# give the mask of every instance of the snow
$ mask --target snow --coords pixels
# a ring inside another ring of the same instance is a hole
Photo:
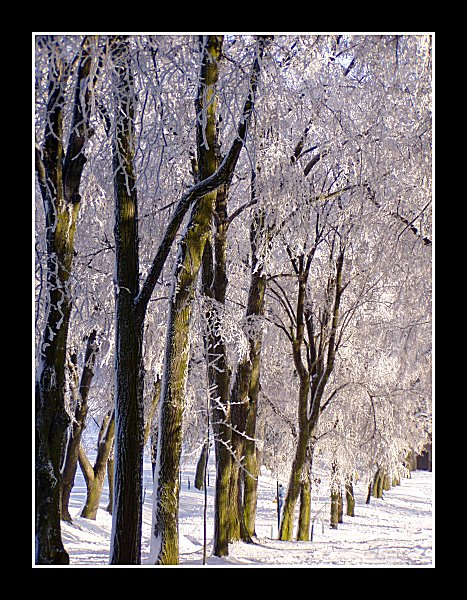
[[[329,528],[329,500],[323,496],[315,500],[312,507],[316,514],[322,508],[313,528],[313,542],[277,541],[277,507],[275,503],[276,481],[269,472],[263,469],[259,479],[259,494],[255,544],[236,543],[229,545],[229,556],[221,558],[212,555],[214,484],[214,470],[211,466],[207,498],[207,566],[264,567],[278,566],[307,567],[434,567],[432,520],[432,472],[414,471],[409,478],[401,479],[401,485],[384,492],[384,499],[372,498],[370,504],[366,505],[366,486],[362,483],[355,486],[355,517],[344,516],[344,521],[336,530]],[[79,513],[85,498],[85,483],[78,468],[70,502],[70,513],[73,519],[73,524],[62,522],[62,539],[70,557],[70,566],[100,567],[108,566],[112,517],[105,509],[109,500],[105,486],[96,521],[82,518]],[[195,465],[182,468],[180,503],[180,565],[166,568],[203,567],[203,526],[204,492],[193,487]],[[150,461],[145,455],[142,539],[142,567],[149,567],[152,509],[152,478]]]

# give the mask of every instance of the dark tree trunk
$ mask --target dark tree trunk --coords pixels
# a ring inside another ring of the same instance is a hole
[[[116,77],[114,88],[115,100],[116,130],[113,142],[114,193],[115,199],[115,225],[114,230],[116,257],[115,292],[116,332],[115,435],[114,459],[115,465],[113,519],[110,559],[110,564],[140,564],[141,549],[142,489],[143,455],[143,365],[142,361],[143,321],[135,310],[135,300],[139,291],[138,222],[136,182],[133,163],[134,157],[134,117],[135,103],[128,36],[116,36],[112,39],[111,51]]]
[[[203,444],[199,459],[198,460],[195,475],[194,485],[196,489],[201,490],[205,489],[204,488],[205,474],[207,466],[208,453],[209,447],[209,442],[206,440]]]
[[[84,37],[77,73],[71,131],[66,152],[63,146],[63,115],[67,82],[71,71],[59,56],[58,45],[52,35],[49,92],[44,144],[42,148],[36,148],[36,171],[46,213],[47,278],[47,315],[40,352],[39,369],[36,377],[35,402],[36,533],[36,564],[68,564],[69,558],[61,539],[60,517],[61,509],[61,468],[65,447],[67,430],[70,420],[65,407],[65,401],[67,336],[71,311],[71,301],[69,281],[72,270],[74,250],[74,238],[81,197],[79,193],[82,171],[85,163],[84,146],[88,136],[90,97],[93,84],[90,77],[92,59],[91,54],[92,37]]]
[[[303,471],[300,494],[300,501],[299,516],[297,536],[297,540],[304,541],[308,541],[310,538],[311,502],[311,480],[312,470],[313,446],[311,442],[308,444],[306,464]]]

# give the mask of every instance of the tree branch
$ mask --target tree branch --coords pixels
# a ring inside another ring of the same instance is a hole
[[[200,198],[224,184],[230,183],[239,158],[240,152],[245,142],[257,92],[262,59],[265,48],[269,41],[269,36],[260,36],[258,40],[258,51],[253,65],[249,83],[249,91],[245,101],[237,129],[237,134],[228,153],[215,173],[194,185],[181,197],[166,229],[149,272],[135,301],[135,312],[141,320],[144,316],[147,305],[164,266],[173,242],[181,224],[187,212]]]

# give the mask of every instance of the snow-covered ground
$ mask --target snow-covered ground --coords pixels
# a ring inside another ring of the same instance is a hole
[[[277,540],[277,516],[275,500],[276,482],[267,471],[263,471],[259,481],[259,495],[256,525],[257,540],[254,544],[235,543],[230,546],[228,557],[222,559],[212,556],[214,477],[212,469],[207,496],[207,566],[259,567],[264,566],[323,567],[401,566],[434,567],[433,553],[432,510],[432,472],[415,471],[411,477],[402,480],[401,485],[385,492],[383,499],[372,499],[369,505],[365,504],[365,490],[363,485],[355,488],[356,502],[355,517],[344,517],[344,521],[335,531],[329,527],[329,508],[326,497],[317,498],[314,504],[315,511],[322,509],[313,529],[313,542],[285,542]],[[80,518],[79,514],[85,495],[85,486],[79,468],[70,504],[73,524],[62,523],[62,536],[72,566],[108,566],[111,525],[111,517],[105,510],[108,501],[107,488],[104,489],[101,505],[96,521]],[[180,562],[183,567],[203,567],[203,528],[204,492],[193,487],[194,469],[186,467],[182,471],[180,505]],[[142,537],[142,566],[148,566],[152,505],[152,481],[150,464],[146,461],[144,474],[145,488]]]

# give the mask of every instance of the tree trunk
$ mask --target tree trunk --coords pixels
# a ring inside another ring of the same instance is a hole
[[[378,469],[375,474],[372,486],[372,496],[376,498],[382,498],[383,496],[383,474],[381,470],[382,469]]]
[[[330,524],[331,528],[336,529],[338,528],[339,518],[339,513],[340,495],[339,491],[337,487],[333,487],[331,491],[331,505],[330,520]]]
[[[151,560],[159,564],[178,564],[178,524],[179,480],[178,476],[181,447],[181,431],[187,370],[189,339],[188,335],[194,289],[212,219],[216,192],[203,195],[192,208],[190,220],[185,236],[181,242],[174,275],[176,283],[169,306],[169,317],[164,368],[165,372],[161,400],[161,408],[156,471],[154,481],[155,491],[154,495],[153,532],[151,540]],[[200,124],[205,123],[204,132],[197,128],[198,144],[206,139],[209,152],[203,153],[203,160],[209,161],[199,169],[211,169],[208,163],[217,159],[215,148],[216,132],[216,112],[215,89],[218,73],[218,64],[222,39],[218,36],[203,36],[202,51],[202,62],[198,100],[203,111],[197,110],[198,114],[205,115],[205,119],[199,119]],[[237,129],[237,136],[228,155],[223,178],[213,189],[230,183],[247,131],[253,108],[260,69],[260,60],[265,42],[262,38],[258,54],[253,65],[248,96],[244,106],[240,124]],[[222,526],[226,523],[219,523],[215,526]]]
[[[227,359],[227,350],[222,336],[217,330],[216,324],[222,317],[218,312],[218,307],[224,305],[227,286],[226,262],[227,258],[227,222],[226,217],[227,187],[218,189],[215,200],[216,217],[213,248],[210,241],[206,243],[203,256],[202,288],[205,299],[205,308],[206,329],[204,337],[207,364],[208,382],[211,399],[210,403],[212,415],[211,419],[213,431],[216,462],[215,512],[214,521],[214,540],[213,555],[224,556],[228,554],[228,543],[238,519],[237,489],[232,487],[231,475],[234,467],[231,447],[235,433],[231,429],[230,384],[230,371]]]
[[[288,541],[292,540],[293,532],[295,507],[300,493],[301,485],[301,477],[307,454],[308,438],[307,432],[300,430],[299,432],[296,451],[292,465],[287,491],[285,499],[279,533],[279,540]]]
[[[262,262],[265,258],[261,251],[267,244],[269,237],[265,227],[263,210],[255,213],[250,229],[250,243],[252,259],[251,277],[248,297],[246,317],[251,329],[249,333],[250,340],[250,381],[249,385],[244,462],[245,469],[244,473],[243,518],[247,533],[250,537],[255,535],[255,526],[259,469],[256,439],[258,404],[260,385],[261,352],[262,344],[262,324],[259,320],[264,314],[264,301],[266,286],[266,277]],[[253,176],[252,181],[252,195],[255,196]]]
[[[171,300],[168,326],[163,384],[161,398],[161,409],[158,436],[158,449],[154,482],[156,499],[153,528],[153,542],[154,559],[157,564],[178,564],[178,519],[179,497],[179,472],[182,441],[182,419],[185,400],[185,390],[187,374],[189,343],[189,329],[195,281],[201,264],[202,253],[209,229],[213,206],[213,198],[208,194],[198,203],[193,212],[187,232],[181,244],[181,251],[177,261],[176,290]]]
[[[294,363],[299,379],[298,417],[299,431],[296,451],[292,466],[279,534],[281,540],[287,541],[292,539],[295,507],[300,491],[302,473],[311,436],[317,427],[321,411],[321,402],[327,382],[334,366],[340,301],[342,292],[342,273],[344,257],[344,248],[340,249],[336,262],[336,274],[332,273],[328,276],[327,297],[327,306],[324,307],[321,328],[319,349],[315,344],[312,319],[312,315],[308,312],[306,287],[310,268],[316,246],[306,256],[302,255],[297,258],[292,257],[291,261],[298,280],[298,289],[294,327],[296,332],[291,338]],[[302,362],[302,347],[304,343],[305,327],[308,334],[307,366]],[[324,348],[328,346],[326,358]]]
[[[339,481],[339,475],[337,461],[333,459],[331,467],[331,501],[330,524],[331,528],[336,529],[338,528],[338,523],[342,521],[343,506],[341,488]]]
[[[229,487],[232,464],[232,457],[230,452],[231,440],[229,396],[230,384],[230,373],[227,362],[227,352],[222,335],[218,333],[216,325],[220,317],[217,306],[224,305],[227,286],[226,260],[227,256],[227,201],[229,184],[227,183],[212,194],[212,207],[216,212],[213,240],[208,240],[203,251],[202,288],[206,303],[205,315],[206,329],[204,336],[210,401],[211,418],[214,440],[216,471],[214,510],[214,536],[213,553],[217,556],[224,556],[228,554],[229,529],[229,520],[233,518],[235,499],[230,497]],[[205,131],[202,127],[201,118],[197,130],[198,166],[199,177],[203,179],[214,173],[220,160],[220,146],[216,127],[217,111],[217,100],[211,101],[215,98],[218,75],[218,62],[221,56],[222,37],[211,36],[201,43],[206,45],[208,59],[201,72],[201,84],[196,107],[198,115],[207,114]]]
[[[304,541],[308,541],[310,537],[311,499],[311,481],[313,452],[313,444],[309,443],[308,447],[306,464],[302,476],[300,495],[300,500],[299,517],[297,535],[297,540]]]
[[[107,468],[108,490],[108,504],[106,509],[111,515],[113,512],[114,486],[114,449],[113,446],[107,463]]]
[[[347,482],[345,487],[346,499],[346,512],[347,516],[355,517],[354,516],[355,503],[355,499],[352,481]]]
[[[246,535],[246,529],[243,519],[243,501],[242,476],[243,460],[245,445],[245,436],[248,406],[248,394],[250,382],[251,365],[249,360],[244,360],[239,363],[236,371],[234,383],[232,387],[230,403],[231,405],[232,445],[234,458],[231,469],[230,489],[232,520],[230,528],[229,537],[230,541],[237,541],[245,538],[245,541],[250,541],[249,536]]]
[[[189,347],[189,329],[195,284],[201,264],[206,242],[209,236],[216,195],[215,191],[204,195],[192,209],[190,220],[184,237],[181,242],[174,275],[176,282],[170,303],[164,369],[156,471],[154,480],[155,502],[153,517],[153,536],[151,540],[151,559],[157,564],[178,564],[179,558],[178,522],[179,502],[179,471],[182,440],[182,417],[184,409]],[[199,149],[206,138],[207,148],[198,154],[200,174],[215,173],[217,162],[216,129],[215,123],[217,103],[215,94],[218,75],[218,62],[221,55],[222,37],[209,36],[201,42],[202,62],[196,110],[201,124],[204,120],[200,116],[205,115],[205,130],[197,129]]]
[[[81,516],[92,520],[96,519],[106,474],[108,462],[110,456],[113,448],[115,428],[115,417],[114,411],[110,411],[105,417],[101,426],[98,439],[98,449],[94,467],[91,466],[81,445],[79,449],[79,462],[85,478],[87,493],[85,504],[81,512]]]
[[[115,464],[113,513],[110,564],[140,564],[141,551],[142,491],[143,459],[143,367],[142,356],[143,334],[143,321],[135,310],[135,300],[139,291],[138,222],[136,180],[133,163],[134,157],[134,102],[133,77],[131,72],[128,36],[114,36],[111,43],[111,52],[116,78],[114,89],[115,99],[116,129],[113,147],[114,189],[115,201],[115,225],[114,229],[116,260],[115,312],[116,324],[115,440],[114,455]]]
[[[368,485],[367,495],[366,500],[366,504],[370,504],[371,498],[373,494],[373,483],[371,480]]]
[[[339,523],[343,523],[343,496],[341,487],[339,487],[338,496],[338,521]]]
[[[199,459],[198,460],[195,475],[194,485],[197,490],[203,490],[204,486],[205,474],[207,466],[208,453],[209,447],[209,443],[207,439],[203,444]]]
[[[99,346],[96,340],[97,334],[97,329],[93,329],[88,337],[81,379],[78,390],[75,383],[73,393],[75,400],[75,413],[67,446],[64,464],[62,471],[62,485],[61,518],[71,522],[71,517],[68,510],[70,496],[73,486],[78,463],[79,448],[81,443],[82,434],[86,426],[86,421],[88,409],[88,404],[87,400],[94,373],[94,367]],[[70,369],[73,371],[71,375],[72,379],[77,382],[76,364],[78,359],[74,353],[70,358]]]
[[[300,495],[300,505],[298,525],[297,536],[297,540],[302,541],[308,541],[310,538],[310,527],[311,505],[311,482],[309,477],[307,476],[305,480],[301,482]]]
[[[383,477],[382,478],[382,486],[383,490],[387,491],[390,490],[391,486],[390,479],[388,474],[385,470]]]
[[[88,134],[90,98],[93,84],[90,78],[92,58],[90,54],[91,41],[96,36],[84,37],[78,67],[71,130],[66,154],[63,145],[63,112],[67,82],[71,71],[58,55],[58,44],[52,37],[49,94],[47,110],[47,121],[43,148],[36,147],[36,170],[46,214],[47,278],[47,315],[42,340],[40,362],[35,388],[35,448],[36,496],[35,500],[36,522],[36,564],[68,564],[69,558],[61,539],[60,517],[61,507],[61,467],[66,441],[66,434],[70,419],[66,411],[64,393],[66,382],[65,374],[67,337],[71,311],[71,299],[69,281],[71,275],[74,250],[74,238],[81,197],[79,193],[82,172],[86,159],[83,151]]]

